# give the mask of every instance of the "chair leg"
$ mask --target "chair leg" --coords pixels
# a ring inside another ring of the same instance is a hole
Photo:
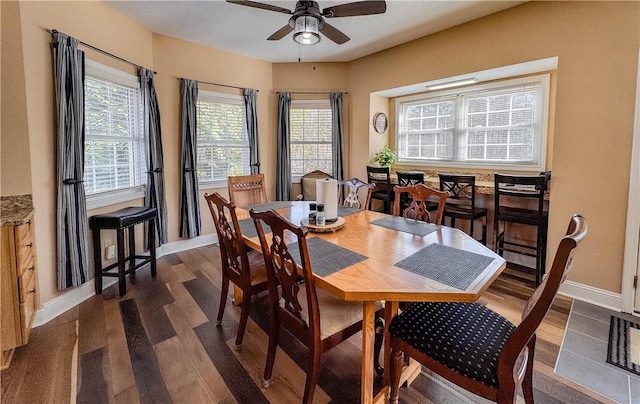
[[[272,372],[275,360],[276,350],[277,352],[279,329],[279,324],[277,318],[277,314],[273,308],[270,314],[270,322],[269,339],[267,355],[264,373],[263,378],[263,387],[268,388],[271,383]]]
[[[378,377],[382,377],[384,373],[384,368],[380,364],[379,360],[380,354],[384,340],[384,323],[382,319],[376,314],[375,325],[374,356],[373,360],[374,372]]]
[[[528,344],[528,361],[522,385],[523,394],[525,403],[530,404],[534,404],[533,387],[533,375],[534,357],[536,338],[535,334],[534,334]]]
[[[474,221],[473,215],[470,219],[470,230],[469,234],[473,239],[474,237],[474,225],[475,219]]]
[[[391,354],[391,367],[390,371],[391,381],[390,379],[391,389],[389,399],[389,404],[398,404],[398,393],[400,385],[400,379],[404,362],[403,359],[402,351],[401,351],[393,347]]]
[[[318,349],[311,348],[311,351],[309,357],[309,361],[307,371],[307,376],[305,385],[305,389],[302,403],[312,403],[315,389],[317,382],[319,371],[320,363],[320,359],[321,353],[319,347],[317,347]]]
[[[221,293],[218,312],[216,325],[220,328],[223,317],[227,299],[229,287],[229,280],[227,276],[223,275]]]
[[[483,220],[482,225],[482,234],[481,241],[483,245],[486,245],[487,237],[487,222],[486,217],[481,220]]]
[[[240,321],[238,327],[236,341],[234,348],[237,351],[241,350],[241,347],[246,327],[250,309],[251,303],[251,296],[247,293],[245,293],[243,300],[241,304],[241,314]]]

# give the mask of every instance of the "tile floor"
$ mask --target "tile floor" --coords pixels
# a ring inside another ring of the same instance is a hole
[[[632,321],[639,322],[640,318],[616,312],[587,303],[575,300],[572,307],[560,352],[556,364],[555,373],[601,394],[617,402],[627,404],[640,404],[640,376],[624,370],[606,362],[608,340],[611,315],[627,318]]]

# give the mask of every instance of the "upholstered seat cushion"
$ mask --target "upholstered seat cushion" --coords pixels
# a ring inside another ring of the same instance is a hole
[[[493,387],[497,386],[497,368],[498,358],[506,340],[515,329],[514,325],[498,314],[482,305],[474,303],[438,303],[420,302],[413,303],[404,311],[392,320],[389,330],[390,334],[415,348],[426,355],[463,375]]]
[[[319,288],[316,288],[320,313],[320,317],[321,339],[324,339],[362,320],[363,310],[363,306],[362,302],[348,301],[341,300],[333,295],[329,292]],[[304,289],[304,285],[301,285],[301,289],[298,295],[299,301],[302,307],[302,317],[308,322],[308,306]],[[382,308],[382,302],[375,302],[375,312]]]

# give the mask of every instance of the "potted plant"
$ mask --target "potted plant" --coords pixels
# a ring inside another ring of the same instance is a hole
[[[382,149],[375,153],[373,158],[373,162],[378,164],[382,167],[390,166],[395,160],[396,155],[394,151],[393,151],[385,144]]]

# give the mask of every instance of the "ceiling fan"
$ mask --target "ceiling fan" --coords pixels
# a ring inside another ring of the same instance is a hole
[[[304,45],[311,45],[320,41],[320,32],[328,38],[337,44],[342,44],[350,40],[346,34],[329,24],[325,22],[325,18],[347,17],[386,13],[386,4],[385,0],[361,1],[343,4],[325,8],[321,12],[317,1],[297,1],[295,11],[269,4],[244,0],[226,0],[227,2],[291,15],[288,24],[283,27],[270,36],[267,40],[280,40],[294,30],[293,40]]]

